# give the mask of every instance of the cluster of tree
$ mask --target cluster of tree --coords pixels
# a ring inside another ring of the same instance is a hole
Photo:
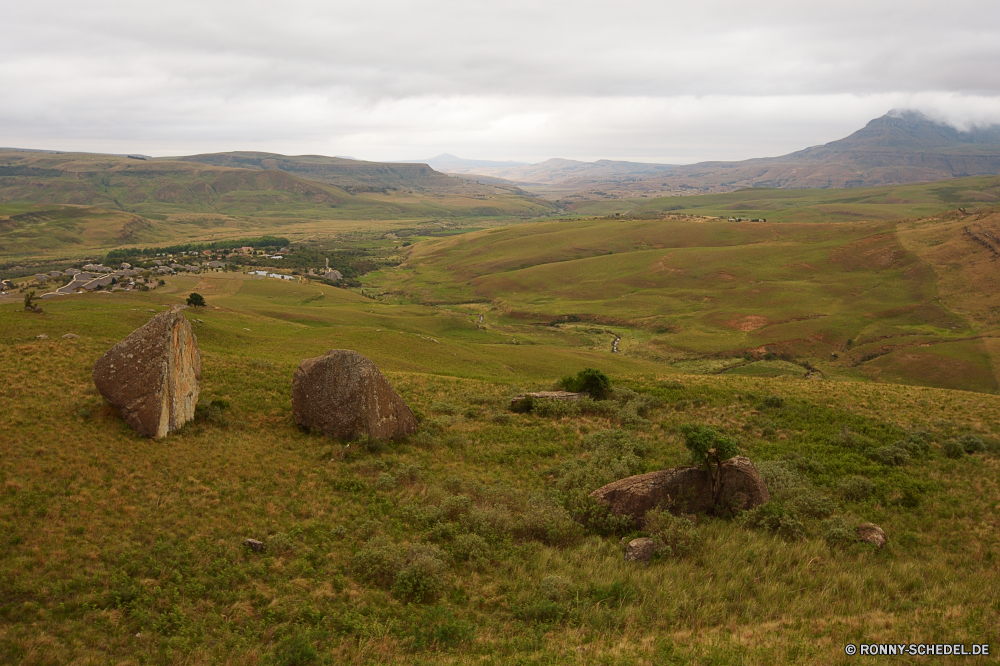
[[[201,243],[191,243],[149,248],[129,248],[112,250],[106,255],[105,262],[110,263],[125,261],[134,258],[154,258],[158,255],[165,254],[178,254],[184,252],[194,252],[206,250],[221,251],[231,250],[243,247],[275,251],[279,249],[291,245],[289,239],[275,236],[261,236],[248,238]]]

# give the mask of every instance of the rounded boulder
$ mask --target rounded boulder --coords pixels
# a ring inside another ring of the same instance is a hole
[[[335,349],[320,357],[303,360],[294,373],[292,392],[292,407],[294,418],[300,427],[310,430],[317,430],[330,437],[345,440],[366,436],[378,439],[391,439],[414,432],[418,424],[413,413],[371,360],[352,350]]]

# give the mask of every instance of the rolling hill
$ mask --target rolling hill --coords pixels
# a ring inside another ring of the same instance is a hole
[[[280,230],[284,234],[327,235],[349,228],[407,224],[414,221],[495,220],[527,219],[550,213],[556,207],[543,199],[525,196],[518,188],[480,184],[468,179],[442,175],[423,165],[388,165],[331,158],[288,158],[278,155],[242,153],[151,160],[105,155],[4,150],[0,152],[0,258],[27,257],[55,252],[63,257],[124,244],[174,242],[231,237]]]
[[[1000,174],[1000,125],[973,128],[963,131],[935,121],[917,110],[892,110],[846,138],[781,156],[732,162],[718,161],[679,166],[602,160],[592,163],[558,159],[522,166],[481,166],[474,161],[442,163],[440,169],[454,173],[479,174],[507,179],[529,190],[554,198],[563,198],[577,193],[582,199],[596,196],[633,196],[651,193],[673,192],[686,194],[730,191],[745,187],[824,188],[864,187],[921,182],[948,178]]]
[[[670,219],[605,219],[536,223],[423,242],[413,252],[403,269],[390,277],[386,287],[417,302],[453,307],[477,306],[498,321],[588,331],[622,338],[617,350],[627,355],[654,360],[688,371],[804,373],[810,367],[828,376],[871,379],[988,392],[1000,390],[1000,323],[993,266],[1000,247],[1000,216],[987,207],[976,213],[956,211],[917,220],[850,222],[734,222],[680,215]],[[769,358],[796,361],[797,367],[755,365]]]

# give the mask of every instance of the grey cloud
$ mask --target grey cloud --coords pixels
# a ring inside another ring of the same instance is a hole
[[[446,149],[480,157],[571,156],[739,157],[750,149],[771,153],[835,138],[890,107],[913,102],[956,124],[1000,120],[1000,6],[993,0],[930,2],[849,1],[836,3],[715,1],[698,3],[630,2],[241,2],[16,2],[0,0],[5,26],[4,48],[0,52],[0,89],[7,91],[0,109],[0,142],[124,142],[148,152],[269,146],[276,150],[314,147],[303,152],[349,152],[380,158],[428,155]],[[638,119],[620,105],[647,105]],[[733,106],[728,115],[713,107],[722,101]]]

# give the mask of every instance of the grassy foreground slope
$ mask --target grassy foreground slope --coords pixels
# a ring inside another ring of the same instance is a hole
[[[445,312],[425,306],[378,303],[343,290],[221,275],[175,278],[157,292],[96,294],[45,301],[43,315],[0,305],[0,401],[0,661],[5,663],[366,664],[384,663],[592,664],[852,664],[842,649],[847,642],[1000,642],[997,442],[1000,396],[926,388],[766,377],[682,375],[656,362],[591,349],[586,331],[508,323],[477,329],[472,311]],[[766,474],[775,499],[767,513],[735,520],[704,518],[676,544],[677,554],[641,568],[624,563],[619,540],[635,529],[597,524],[576,513],[578,496],[614,478],[685,462],[678,426],[687,422],[708,424],[736,438]],[[202,410],[197,421],[160,443],[137,438],[92,390],[90,367],[115,341],[194,289],[207,296],[209,308],[187,310],[203,352]],[[423,419],[417,434],[396,444],[340,443],[296,430],[290,415],[291,374],[299,359],[344,346],[374,358]],[[586,366],[601,367],[619,387],[609,402],[530,414],[507,413],[506,399],[519,389],[548,387],[553,379]],[[890,537],[882,552],[852,545],[841,538],[859,519],[878,522]],[[962,434],[981,438],[987,451],[947,458],[943,446]],[[267,543],[263,554],[240,546],[248,536]]]
[[[1000,306],[995,297],[994,254],[962,230],[971,221],[1000,235],[997,215],[987,212],[974,215],[955,213],[928,220],[845,223],[731,223],[716,219],[676,217],[652,220],[612,219],[540,223],[428,241],[415,248],[403,270],[384,279],[391,288],[422,302],[442,304],[478,303],[494,316],[562,329],[592,329],[596,326],[622,338],[619,348],[625,354],[668,362],[689,371],[755,373],[805,372],[802,367],[757,363],[762,356],[775,355],[802,362],[833,376],[875,379],[988,392],[997,391],[996,331]]]

